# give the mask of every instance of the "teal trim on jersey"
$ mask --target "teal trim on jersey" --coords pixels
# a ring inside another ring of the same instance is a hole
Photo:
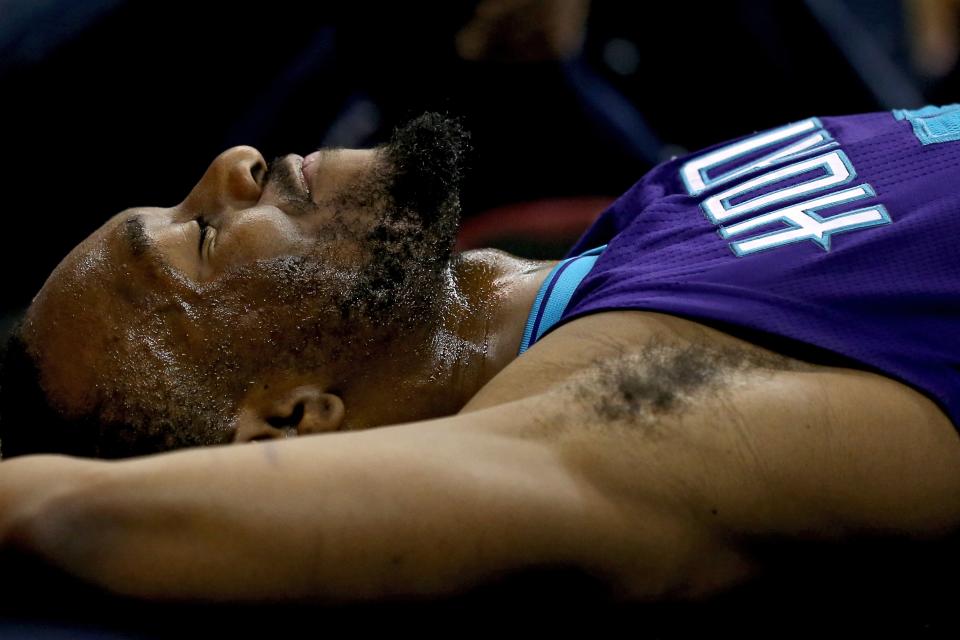
[[[603,245],[562,261],[555,266],[541,285],[527,320],[518,355],[523,353],[559,321],[575,290],[590,271],[607,245]]]
[[[749,181],[703,200],[700,205],[701,211],[707,219],[716,225],[726,223],[732,218],[738,218],[765,208],[780,206],[784,203],[802,198],[827,190],[834,190],[853,181],[857,178],[856,170],[843,150],[837,149],[820,157],[821,163],[813,165],[806,169],[753,185],[748,189],[743,187],[750,185]],[[828,159],[835,156],[845,167],[847,175],[839,181],[802,191],[778,200],[769,200],[769,198],[804,185],[814,183],[826,177],[834,177],[838,176],[830,169]],[[823,176],[815,177],[793,185],[765,193],[734,205],[731,200],[780,182],[814,171],[822,167],[827,171]],[[719,219],[710,209],[713,202],[718,202],[724,217]],[[760,180],[765,176],[761,175],[751,181]],[[742,208],[733,215],[729,211]],[[776,169],[779,170],[793,168],[789,166]]]
[[[813,134],[801,140],[788,145],[755,161],[744,167],[730,171],[718,177],[710,182],[701,193],[732,181],[753,172],[763,169],[773,169],[778,166],[794,162],[802,158],[839,146],[837,142],[831,139],[829,133],[824,130]],[[799,150],[782,155],[787,150],[804,144],[808,145]],[[686,178],[681,172],[681,176],[686,184]]]
[[[939,115],[948,112],[956,110],[960,110],[960,104],[955,103],[942,106],[928,105],[919,109],[911,110],[897,109],[892,112],[896,120],[909,120],[913,119]]]
[[[835,203],[822,207],[815,207],[803,212],[818,222],[839,221],[862,213],[872,213],[875,217],[870,220],[826,231],[821,237],[806,235],[785,239],[781,242],[771,243],[765,246],[749,250],[741,249],[746,243],[774,236],[781,235],[787,237],[783,230],[764,234],[744,240],[732,242],[728,245],[731,250],[738,258],[786,245],[809,240],[818,245],[826,252],[831,251],[831,241],[833,236],[859,229],[863,229],[892,223],[893,221],[885,206],[879,204],[850,211],[826,218],[819,216],[816,211],[836,206],[842,203]],[[801,227],[784,218],[783,222],[796,230]],[[859,197],[874,197],[873,192]],[[848,201],[856,200],[860,198],[854,198]]]
[[[801,186],[813,183],[826,177],[836,177],[837,174],[832,171],[825,160],[834,154],[843,164],[847,170],[847,176],[840,181],[803,192],[787,198],[786,200],[798,199],[824,190],[833,189],[841,185],[847,184],[857,178],[856,170],[843,150],[837,150],[820,157],[825,161],[819,165],[813,165],[802,173],[809,173],[821,167],[828,171],[822,176],[817,176],[790,186],[775,190],[739,203],[735,205],[731,203],[731,199],[747,195],[752,190],[740,191],[720,200],[721,207],[726,211],[736,207],[740,207],[764,198]],[[803,174],[784,175],[780,180],[758,184],[752,191],[758,190]],[[771,206],[776,206],[777,201],[773,201],[759,207],[753,206],[736,215],[737,217]],[[720,222],[714,219],[715,224]],[[708,211],[708,217],[712,216]]]
[[[911,124],[914,134],[923,145],[935,144],[960,140],[960,104],[953,104],[940,107],[936,106],[928,106],[915,110],[894,110],[892,113],[897,120],[906,120]]]
[[[832,140],[830,133],[826,131],[818,118],[814,117],[805,120],[760,132],[749,138],[732,144],[739,144],[762,136],[774,134],[801,124],[809,123],[811,127],[784,138],[780,138],[763,145],[752,147],[721,161],[702,167],[697,171],[704,184],[703,189],[694,189],[686,176],[686,166],[710,156],[724,149],[718,149],[710,153],[700,155],[687,162],[678,174],[689,196],[697,196],[750,171],[765,166],[778,154],[789,148],[805,141],[819,133],[823,138],[813,146],[819,147]],[[713,178],[708,175],[709,171],[721,165],[733,164],[738,159],[776,145],[781,145],[780,148],[756,160],[746,167],[741,167],[721,174]],[[804,135],[808,136],[800,141],[796,140]]]

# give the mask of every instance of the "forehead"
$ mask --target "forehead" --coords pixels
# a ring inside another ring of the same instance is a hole
[[[101,269],[117,261],[122,263],[140,255],[146,250],[148,243],[141,217],[160,209],[142,208],[132,208],[120,212],[110,217],[99,227],[74,247],[55,268],[41,289],[41,294],[63,280],[80,280],[93,269]]]
[[[144,262],[136,260],[137,253],[146,249],[145,238],[137,224],[126,222],[138,214],[138,210],[127,210],[113,216],[80,243],[57,265],[33,300],[25,316],[24,335],[44,375],[47,389],[59,388],[65,398],[64,403],[74,407],[90,400],[64,388],[63,380],[76,380],[78,388],[89,388],[96,363],[107,350],[106,341],[130,320],[130,302],[150,286],[155,274],[143,268]]]
[[[247,265],[208,287],[186,282],[164,264],[162,255],[151,244],[158,234],[157,226],[181,209],[183,205],[171,209],[133,208],[114,214],[72,250],[54,269],[28,309],[23,331],[41,370],[41,384],[55,403],[68,414],[82,414],[102,406],[103,394],[120,391],[142,400],[145,407],[151,398],[168,402],[171,406],[198,408],[197,398],[203,398],[210,408],[231,402],[264,363],[294,367],[303,357],[287,362],[277,362],[279,352],[304,356],[304,345],[330,343],[317,338],[330,334],[330,320],[339,316],[331,291],[346,292],[355,283],[352,270],[333,268],[331,260],[292,261],[288,258]],[[355,183],[357,176],[377,171],[376,151],[329,150],[317,156],[325,162],[324,187],[332,191]],[[305,359],[320,361],[322,354]]]

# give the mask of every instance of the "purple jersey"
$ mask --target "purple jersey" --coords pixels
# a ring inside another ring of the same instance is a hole
[[[557,321],[534,336],[586,314],[617,309],[644,309],[686,317],[761,344],[792,345],[795,354],[816,353],[838,356],[843,365],[872,370],[914,387],[938,403],[956,425],[960,425],[960,199],[960,105],[915,110],[810,119],[720,145],[658,166],[607,209],[570,251],[570,257],[606,243],[607,247],[567,297]]]

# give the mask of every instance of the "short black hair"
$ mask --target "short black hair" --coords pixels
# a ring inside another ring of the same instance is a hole
[[[23,335],[23,326],[21,321],[15,324],[6,341],[0,364],[0,455],[3,459],[34,453],[56,453],[92,457],[97,455],[96,436],[96,423],[87,418],[69,419],[54,407],[42,387],[40,371],[36,361],[30,353]]]
[[[176,425],[162,417],[147,428],[126,422],[102,419],[101,406],[97,405],[84,414],[68,416],[52,402],[42,385],[41,370],[25,338],[22,319],[13,327],[0,354],[0,460],[23,455],[47,453],[96,458],[115,459],[153,454],[185,447],[226,443],[223,437],[207,442],[189,433],[177,435]]]

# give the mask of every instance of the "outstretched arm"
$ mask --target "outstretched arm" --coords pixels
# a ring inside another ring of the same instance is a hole
[[[745,579],[763,562],[752,550],[771,540],[855,541],[863,537],[938,538],[960,529],[960,437],[931,400],[892,380],[861,371],[827,368],[805,371],[744,370],[708,389],[683,391],[672,408],[657,407],[655,378],[619,377],[636,373],[637,361],[628,355],[539,395],[440,420],[282,442],[192,450],[113,464],[39,455],[0,463],[0,538],[73,574],[117,593],[161,599],[350,601],[455,593],[516,570],[545,565],[579,569],[602,579],[620,596],[640,599],[709,593]],[[680,380],[661,360],[653,375]]]
[[[71,574],[121,594],[160,599],[348,601],[454,593],[510,571],[540,564],[591,568],[592,556],[615,555],[628,541],[615,507],[567,470],[556,449],[535,440],[486,431],[483,424],[523,421],[531,402],[508,405],[466,416],[366,431],[301,438],[297,440],[191,450],[122,462],[85,461],[56,456],[31,456],[0,463],[0,526],[6,530],[8,542],[47,560]]]

